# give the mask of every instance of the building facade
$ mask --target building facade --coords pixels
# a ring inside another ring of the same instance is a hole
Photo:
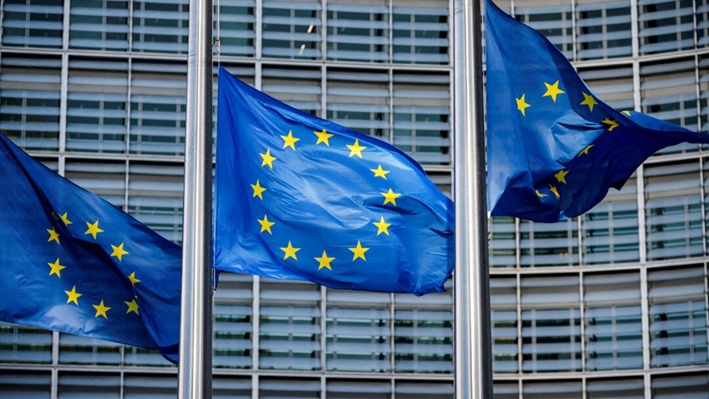
[[[494,399],[523,398],[709,398],[708,315],[709,209],[709,146],[678,145],[652,156],[624,186],[582,217],[549,225],[510,218],[492,218],[490,247]],[[185,117],[188,0],[0,0],[0,130],[45,165],[113,203],[173,241],[181,240],[183,157]],[[453,2],[446,0],[214,0],[215,61],[248,83],[300,109],[395,144],[420,162],[442,190],[450,196],[452,177]],[[304,282],[285,282],[224,273],[214,297],[214,398],[453,398],[453,307],[451,291],[423,296],[333,290]],[[634,109],[694,130],[709,131],[709,0],[508,0],[495,3],[547,36],[573,63],[599,97],[619,110]],[[0,398],[175,398],[177,369],[153,351],[4,323],[0,325]]]

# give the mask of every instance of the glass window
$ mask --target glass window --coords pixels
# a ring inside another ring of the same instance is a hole
[[[369,136],[377,137],[390,143],[390,112],[391,96],[389,83],[390,79],[387,71],[378,71],[346,70],[329,68],[327,75],[327,119]]]
[[[449,165],[451,161],[451,121],[450,78],[448,74],[432,73],[412,73],[395,71],[393,79],[393,144],[405,152],[421,164],[440,165]]]
[[[212,397],[215,399],[252,399],[252,386],[251,377],[223,376],[214,375],[212,378]]]
[[[0,362],[5,363],[51,363],[52,337],[52,332],[46,330],[0,322]]]
[[[448,35],[449,30],[448,17],[449,13],[447,1],[439,0],[423,2],[413,4],[409,1],[395,0],[392,7],[393,31],[393,61],[397,63],[438,64],[448,64],[450,60],[448,50],[450,45]]]
[[[121,348],[120,344],[82,336],[60,333],[59,340],[59,364],[66,364],[91,365],[118,365],[122,364]]]
[[[70,21],[69,44],[70,48],[118,51],[128,51],[128,32],[129,4],[127,0],[71,0],[70,5]]]
[[[707,314],[706,301],[707,292],[705,284],[705,271],[702,266],[684,268],[662,269],[648,271],[648,295],[649,307],[651,368],[657,368],[707,364]]]
[[[127,97],[128,87],[128,62],[121,60],[111,60],[103,62],[94,59],[72,58],[69,63],[69,69],[67,103],[66,147],[68,151],[75,151],[124,153],[126,148]]]
[[[157,163],[129,162],[128,200],[128,213],[167,239],[177,243],[182,242],[182,224],[184,168],[183,164],[165,164]]]
[[[214,2],[215,9],[213,20],[216,28],[214,31],[214,38],[219,40],[219,50],[221,55],[238,56],[244,56],[253,57],[255,53],[254,46],[255,32],[254,34],[255,19],[254,14],[255,4],[255,0],[235,0],[227,2],[227,1]]]
[[[694,58],[676,59],[655,63],[640,64],[641,82],[641,111],[662,120],[697,131],[698,127],[698,118],[695,70],[695,61]],[[695,151],[699,148],[696,144],[684,143],[666,148],[657,152],[658,155]]]
[[[518,337],[517,290],[517,282],[515,277],[490,276],[491,308],[493,371],[495,373],[515,373],[519,371],[518,362],[519,358]]]
[[[321,98],[322,94],[321,81],[321,73],[319,69],[313,68],[301,68],[295,67],[281,68],[264,66],[262,70],[262,91],[293,107],[311,115],[318,116],[322,116],[321,107]],[[287,135],[287,131],[282,134]]]
[[[0,130],[22,148],[28,150],[59,150],[59,143],[60,97],[61,83],[61,58],[47,57],[15,56],[3,54],[0,63]]]
[[[452,297],[452,279],[448,279],[445,285],[447,292],[427,294],[419,297],[409,294],[394,294],[395,310],[394,314],[395,356],[395,371],[405,373],[453,373],[453,330]]]
[[[452,179],[451,172],[426,171],[428,177],[448,198],[452,198]]]
[[[516,19],[530,26],[545,36],[552,43],[569,59],[573,59],[573,49],[572,8],[569,0],[547,0],[542,3],[537,0],[515,0],[515,15]]]
[[[251,362],[253,329],[252,322],[253,278],[249,275],[221,272],[219,276],[219,288],[215,291],[214,304],[214,316],[213,367],[218,368],[233,368],[248,369],[253,367]]]
[[[639,261],[639,230],[636,179],[633,177],[627,181],[621,190],[609,189],[608,194],[604,200],[582,216],[583,262],[586,265],[600,265],[614,263],[635,262]]]
[[[581,351],[581,324],[579,306],[579,276],[575,275],[552,275],[523,277],[521,281],[522,329],[522,371],[526,373],[545,372],[581,371],[582,356]]]
[[[120,375],[116,374],[100,373],[68,373],[60,372],[58,376],[58,399],[65,399],[83,397],[99,397],[103,399],[120,399],[120,393],[121,389],[120,385],[121,381]]]
[[[327,290],[327,342],[326,346],[327,360],[327,371],[391,372],[391,323],[390,294],[342,290]]]
[[[493,381],[493,399],[519,399],[519,383],[515,382],[497,381]]]
[[[696,0],[696,5],[697,9],[696,12],[697,34],[697,44],[699,48],[701,48],[709,46],[709,0]]]
[[[525,399],[547,399],[553,397],[557,397],[567,399],[580,399],[583,397],[582,390],[582,385],[581,381],[575,380],[558,380],[556,381],[525,381],[523,384],[523,395]]]
[[[3,4],[2,39],[2,44],[7,46],[60,48],[62,44],[63,14],[63,0],[4,0]]]
[[[653,399],[689,399],[705,397],[709,389],[709,377],[706,373],[694,374],[686,373],[663,375],[658,375],[652,376],[651,384],[653,395]]]
[[[319,286],[315,284],[295,281],[278,281],[262,278],[260,293],[260,338],[259,343],[260,369],[321,370],[320,356],[321,316],[320,303],[321,295]]]
[[[5,396],[12,398],[22,398],[51,399],[51,371],[30,371],[8,370],[4,370],[0,375],[0,391]]]
[[[639,11],[638,15],[640,54],[652,54],[690,49],[694,47],[694,20],[693,15],[694,9],[693,0],[638,0]]]
[[[132,50],[138,52],[157,52],[186,54],[188,45],[189,0],[173,0],[169,1],[157,0],[133,1],[132,44]]]
[[[699,57],[699,66],[698,70],[699,76],[699,89],[700,97],[699,101],[700,113],[700,119],[697,131],[709,131],[709,56],[705,56],[703,57]]]
[[[635,399],[644,399],[644,383],[642,378],[625,378],[621,379],[586,379],[586,399],[610,399],[614,398]]]
[[[441,399],[454,399],[454,386],[452,382],[430,382],[408,381],[395,381],[395,397],[398,399],[428,399],[432,398]]]
[[[672,163],[655,165],[646,165],[645,170],[645,184],[646,234],[647,260],[659,260],[699,256],[703,254],[703,237],[701,196],[699,174],[699,163],[694,161]]]
[[[332,0],[327,2],[327,56],[329,60],[344,61],[389,62],[389,8],[384,0],[370,0],[354,3],[348,0]]]
[[[630,273],[602,274],[589,274],[584,276],[584,297],[585,311],[584,315],[586,352],[586,371],[630,369],[643,369],[642,324],[642,314],[640,302],[640,277],[638,272]]]
[[[326,382],[327,398],[332,399],[390,399],[392,390],[391,382],[386,380],[340,380],[330,379]]]
[[[306,399],[321,398],[321,385],[319,380],[302,378],[275,378],[261,377],[259,380],[258,390],[260,398],[281,398]]]
[[[177,374],[171,375],[143,374],[125,374],[123,384],[123,399],[132,399],[159,398],[164,399],[177,397],[177,389],[178,385],[177,378]]]
[[[65,169],[65,177],[81,187],[101,197],[122,210],[125,204],[126,184],[125,180],[126,166],[124,162],[103,161],[81,160],[67,159]]]
[[[307,0],[299,0],[286,2],[282,1],[264,0],[263,5],[263,57],[269,57],[299,59],[322,59],[321,40],[321,5],[319,1]]]
[[[574,266],[579,264],[578,222],[576,218],[555,223],[537,223],[525,220],[519,220],[520,237],[521,267],[556,266]]]
[[[622,66],[618,67],[586,68],[579,70],[579,75],[598,96],[607,104],[618,111],[626,111],[635,109],[634,99],[633,70],[631,66]]]
[[[184,154],[184,144],[186,109],[186,64],[165,63],[142,61],[132,61],[130,117],[130,153],[141,154],[179,155]]]
[[[491,237],[489,244],[489,261],[491,267],[505,267],[512,268],[516,267],[516,244],[515,219],[511,217],[492,217],[489,226]]]
[[[600,59],[630,56],[632,53],[630,1],[626,0],[609,2],[605,0],[579,0],[576,9],[576,22],[578,49],[578,60]]]

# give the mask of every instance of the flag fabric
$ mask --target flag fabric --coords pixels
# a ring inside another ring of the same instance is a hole
[[[600,100],[586,85],[563,54],[541,34],[505,14],[490,0],[486,0],[486,25],[488,185],[488,206],[493,216],[511,216],[542,222],[556,222],[583,214],[603,199],[610,187],[619,189],[643,161],[659,149],[684,142],[709,144],[709,135],[694,132],[634,111],[618,112]]]
[[[3,186],[0,192],[0,287],[0,320],[30,326],[158,350],[171,361],[176,361],[178,355],[180,311],[181,264],[181,247],[165,239],[113,205],[58,175],[14,145],[6,136],[0,133],[0,172]]]
[[[277,279],[307,280],[333,288],[389,292],[410,292],[418,295],[440,291],[453,270],[454,223],[452,202],[432,183],[418,164],[404,153],[387,143],[297,110],[272,98],[242,82],[220,67],[215,191],[214,238],[215,267],[220,270],[259,275]]]

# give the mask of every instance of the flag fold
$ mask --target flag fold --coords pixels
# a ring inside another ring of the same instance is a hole
[[[4,135],[0,133],[0,173],[3,177],[0,204],[2,211],[0,235],[0,320],[30,326],[158,350],[171,361],[177,360],[179,341],[181,266],[181,247],[165,239],[113,205],[56,174],[21,150]]]
[[[488,204],[492,216],[511,216],[542,222],[554,222],[578,216],[589,210],[604,198],[610,187],[619,189],[645,159],[660,149],[684,142],[709,144],[709,134],[697,133],[631,110],[618,112],[600,100],[586,85],[563,54],[540,33],[508,16],[490,1],[486,0],[486,56],[488,175]]]
[[[214,224],[215,267],[220,270],[260,275],[277,279],[306,280],[334,288],[390,292],[410,292],[418,295],[441,291],[453,268],[453,204],[430,180],[419,165],[404,153],[389,144],[297,110],[270,97],[240,81],[220,66]]]

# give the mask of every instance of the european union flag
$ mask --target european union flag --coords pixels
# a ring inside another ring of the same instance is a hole
[[[618,112],[604,103],[587,87],[561,52],[541,34],[508,16],[490,1],[486,0],[487,123],[488,129],[488,204],[493,216],[513,216],[540,222],[554,222],[577,216],[587,211],[603,199],[610,187],[619,189],[645,159],[660,149],[683,142],[709,143],[709,135],[696,133],[633,111]]]
[[[259,275],[277,279],[307,280],[335,288],[390,292],[410,292],[418,295],[441,291],[453,268],[453,203],[433,184],[415,161],[391,145],[299,111],[264,94],[233,77],[220,67],[215,197],[214,255],[216,269]]]
[[[166,357],[174,361],[178,356],[180,308],[181,266],[181,249],[109,203],[56,174],[18,148],[4,135],[0,133],[0,173],[3,177],[0,193],[0,292],[0,320],[147,348],[158,349]]]

